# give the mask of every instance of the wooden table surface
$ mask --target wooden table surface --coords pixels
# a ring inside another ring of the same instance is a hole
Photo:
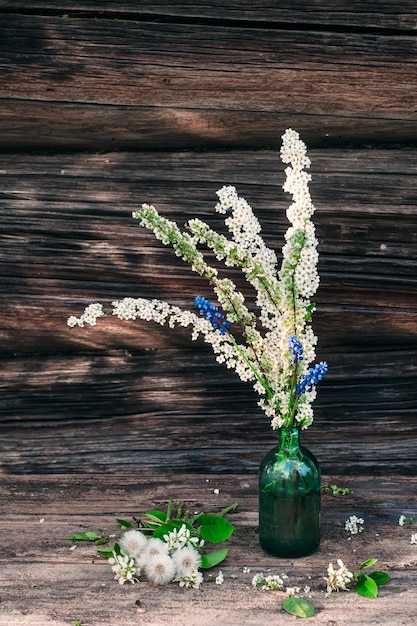
[[[388,478],[324,476],[322,481],[354,490],[351,494],[337,497],[324,493],[322,503],[322,545],[315,554],[306,558],[287,560],[274,558],[263,553],[258,544],[257,531],[257,475],[174,475],[167,471],[165,475],[118,476],[114,475],[4,475],[0,487],[1,568],[0,625],[69,626],[81,619],[83,626],[236,625],[289,624],[296,620],[281,610],[282,592],[265,592],[251,585],[254,573],[285,573],[289,576],[288,585],[311,586],[310,601],[316,606],[316,614],[308,623],[333,625],[376,624],[382,625],[415,624],[417,612],[417,546],[410,543],[411,534],[417,531],[417,478],[396,476]],[[200,589],[183,589],[174,584],[163,587],[155,587],[146,582],[121,586],[116,582],[106,561],[96,555],[96,548],[92,543],[67,541],[67,535],[89,529],[118,536],[117,517],[129,519],[152,508],[165,508],[169,497],[185,501],[191,510],[215,513],[235,501],[239,506],[228,518],[235,526],[235,532],[227,543],[231,549],[227,558],[220,566],[225,578],[222,587],[205,581]],[[375,600],[362,598],[353,592],[334,594],[326,600],[324,578],[329,561],[335,563],[339,557],[355,572],[360,563],[370,558],[378,558],[378,568],[389,573],[392,578]],[[364,532],[353,537],[344,530],[345,520],[354,514],[365,519]],[[401,514],[415,518],[415,525],[399,527],[398,521]]]

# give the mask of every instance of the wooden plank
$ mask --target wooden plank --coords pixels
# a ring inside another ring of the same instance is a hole
[[[415,65],[417,44],[414,35],[355,33],[286,28],[270,29],[208,25],[168,24],[131,20],[73,18],[14,15],[5,13],[0,24],[0,52],[3,56],[0,117],[0,147],[7,150],[11,147],[120,148],[134,149],[223,146],[270,147],[272,137],[287,126],[296,126],[311,145],[414,142],[416,138],[416,80]]]
[[[413,0],[397,0],[394,11],[390,2],[368,0],[365,5],[362,0],[342,0],[336,4],[328,0],[321,0],[307,4],[301,0],[295,0],[290,3],[282,1],[243,2],[239,0],[231,0],[226,5],[220,0],[211,0],[207,3],[200,0],[183,0],[173,3],[162,0],[152,1],[148,0],[132,1],[101,0],[98,8],[96,0],[69,0],[64,3],[55,2],[53,8],[48,0],[1,0],[0,11],[11,11],[15,13],[28,13],[35,12],[73,17],[81,12],[85,15],[129,17],[136,20],[153,19],[175,20],[181,22],[195,22],[208,19],[210,23],[231,21],[235,23],[261,23],[263,27],[270,28],[278,24],[288,23],[304,24],[310,27],[314,25],[319,28],[369,28],[407,30],[415,30],[417,26],[417,17]]]
[[[48,149],[57,151],[64,150],[111,150],[196,149],[272,148],[274,137],[288,127],[296,127],[311,146],[324,147],[371,144],[377,146],[392,144],[396,147],[400,144],[409,145],[415,138],[416,121],[383,115],[364,119],[350,111],[347,117],[333,113],[310,113],[302,112],[213,110],[194,108],[147,106],[67,103],[7,98],[1,101],[0,121],[1,125],[0,150]]]
[[[80,311],[86,302],[133,296],[159,297],[190,308],[195,294],[208,289],[169,249],[162,247],[129,216],[144,201],[153,202],[162,213],[182,224],[195,214],[217,227],[221,225],[214,211],[217,190],[226,182],[236,184],[240,193],[251,203],[263,226],[266,242],[279,253],[287,225],[285,214],[288,200],[280,187],[283,181],[276,152],[236,152],[232,153],[207,153],[70,155],[37,157],[18,155],[3,155],[0,225],[3,235],[1,252],[2,292],[1,322],[3,351],[32,352],[94,348],[117,348],[136,349],[188,344],[188,332],[175,334],[143,324],[125,324],[105,319],[100,328],[70,333],[64,322],[70,313]],[[414,211],[416,197],[415,150],[402,152],[382,151],[316,151],[311,154],[314,165],[312,191],[317,208],[316,220],[320,247],[321,288],[318,292],[316,322],[323,347],[339,345],[400,346],[405,349],[415,336],[416,237]]]
[[[276,442],[276,435],[271,431],[268,420],[258,408],[251,388],[240,383],[232,373],[219,367],[209,353],[181,349],[131,355],[123,352],[98,356],[66,356],[2,359],[0,431],[2,440],[1,473],[59,473],[78,472],[134,473],[139,466],[154,472],[164,472],[168,464],[175,471],[224,473],[256,472],[261,458]],[[381,357],[381,352],[366,354],[366,362],[358,366],[358,355],[332,354],[329,380],[324,381],[315,404],[316,423],[303,435],[303,442],[312,448],[327,473],[415,474],[417,470],[415,405],[416,401],[416,373],[410,352],[410,364],[406,365],[403,351]]]
[[[4,476],[0,488],[0,529],[7,542],[2,551],[2,608],[0,625],[65,626],[81,618],[85,624],[95,623],[152,626],[163,623],[178,626],[184,623],[184,614],[190,626],[217,624],[262,626],[272,621],[286,619],[280,608],[283,595],[261,591],[251,586],[252,577],[259,572],[279,574],[285,571],[289,577],[288,585],[311,586],[310,599],[316,607],[318,615],[310,620],[312,624],[332,622],[343,624],[349,610],[349,624],[390,625],[396,623],[413,623],[417,605],[414,584],[417,565],[415,546],[409,545],[413,527],[399,527],[399,515],[416,516],[415,500],[416,478],[384,478],[379,481],[358,477],[347,480],[339,475],[327,476],[323,479],[354,490],[349,496],[335,498],[323,493],[322,516],[322,543],[319,551],[308,557],[292,560],[269,557],[259,548],[257,536],[257,477],[245,474],[219,477],[211,474],[195,475],[165,473],[159,476],[138,473],[130,476],[78,476],[73,481],[67,476]],[[90,528],[118,536],[117,516],[127,519],[156,507],[164,508],[169,497],[183,499],[193,510],[215,512],[234,501],[239,504],[237,511],[229,516],[236,530],[228,542],[230,551],[226,561],[221,565],[225,578],[223,586],[205,583],[199,591],[181,589],[177,586],[153,587],[144,582],[131,586],[117,584],[107,563],[96,557],[94,546],[81,542],[67,542],[66,536]],[[378,567],[391,575],[392,579],[381,591],[376,601],[361,598],[352,592],[335,594],[327,601],[324,596],[324,580],[328,563],[340,558],[352,569],[356,569],[362,561],[371,557],[378,558]],[[348,539],[344,526],[345,520],[354,513],[365,518],[365,532]],[[249,567],[251,571],[244,574],[243,567]],[[143,612],[138,613],[137,599]]]
[[[163,213],[182,224],[194,214],[219,227],[214,209],[216,189],[230,182],[250,201],[263,226],[266,241],[279,253],[287,224],[285,214],[287,203],[277,152],[235,152],[227,153],[123,153],[55,155],[2,154],[0,181],[0,324],[2,363],[0,382],[2,401],[0,408],[3,472],[132,471],[140,464],[157,472],[167,466],[193,472],[255,471],[260,459],[275,440],[250,388],[215,363],[209,348],[191,342],[188,331],[172,331],[151,324],[104,319],[95,329],[70,330],[65,319],[91,301],[109,301],[126,295],[161,298],[189,309],[196,293],[209,293],[206,286],[166,248],[160,246],[129,217],[142,201],[154,202]],[[416,472],[416,310],[415,151],[334,151],[312,151],[313,197],[317,207],[321,281],[314,327],[320,339],[318,357],[327,359],[331,367],[315,405],[316,422],[305,436],[329,472],[341,467],[346,474],[385,471],[412,474]]]

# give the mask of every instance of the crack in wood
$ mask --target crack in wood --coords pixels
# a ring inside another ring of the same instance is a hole
[[[277,30],[314,32],[346,34],[364,34],[394,37],[406,36],[417,37],[417,30],[410,28],[394,28],[375,26],[363,26],[339,23],[326,24],[322,22],[311,22],[307,23],[281,20],[269,20],[215,17],[206,17],[202,15],[190,16],[176,14],[105,10],[68,10],[43,7],[39,8],[21,8],[7,7],[0,7],[0,14],[43,17],[59,17],[66,19],[111,20],[135,22],[170,24],[174,25],[205,26],[219,28],[261,30]]]

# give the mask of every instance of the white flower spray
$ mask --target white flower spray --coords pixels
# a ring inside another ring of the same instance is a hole
[[[348,590],[349,586],[354,578],[354,574],[347,568],[341,559],[337,560],[338,569],[334,569],[333,564],[329,563],[327,574],[325,580],[328,594],[332,593],[333,591]]]
[[[205,543],[192,535],[184,523],[179,529],[175,529],[164,536],[164,540],[153,537],[148,537],[140,531],[132,529],[124,532],[119,542],[117,550],[113,551],[112,557],[108,559],[116,579],[121,585],[127,582],[134,584],[143,575],[151,582],[156,585],[162,585],[177,581],[181,587],[199,588],[203,581],[203,576],[199,570],[202,560],[199,550]]]
[[[364,525],[364,519],[356,516],[357,515],[352,515],[346,520],[345,525],[345,530],[353,535],[359,534],[359,533],[363,532],[364,528],[363,523]]]
[[[292,196],[292,203],[287,211],[290,226],[286,233],[281,267],[278,272],[276,253],[263,242],[260,224],[246,200],[240,197],[233,186],[224,186],[218,193],[217,212],[226,216],[225,222],[230,238],[216,232],[200,219],[191,219],[186,225],[186,231],[181,231],[175,223],[161,216],[153,206],[146,204],[132,214],[142,226],[150,229],[163,244],[172,246],[176,255],[190,264],[192,270],[209,282],[225,315],[207,300],[198,296],[200,312],[204,317],[157,299],[127,298],[112,302],[112,313],[122,320],[148,320],[174,328],[178,326],[192,329],[192,340],[201,336],[212,348],[217,361],[236,371],[242,381],[250,381],[260,397],[259,405],[270,419],[273,430],[286,426],[306,428],[313,422],[312,404],[316,395],[315,386],[327,371],[327,363],[323,362],[312,368],[317,341],[310,324],[315,305],[310,301],[319,286],[317,242],[314,225],[311,220],[314,210],[309,190],[310,175],[304,170],[311,167],[305,145],[295,130],[287,129],[282,137],[281,160],[289,166],[285,169],[286,179],[283,189]],[[216,258],[228,267],[239,267],[256,292],[255,304],[259,310],[259,319],[245,303],[244,296],[229,278],[220,278],[216,268],[208,264],[198,247],[200,243],[213,251]],[[96,320],[104,314],[102,304],[95,303],[88,306],[81,317],[70,316],[67,324],[72,327],[96,324]],[[230,329],[234,324],[245,341],[238,343]]]

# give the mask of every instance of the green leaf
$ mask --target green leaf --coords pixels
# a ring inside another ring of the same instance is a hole
[[[165,523],[167,519],[167,514],[162,511],[156,510],[151,510],[153,511],[149,511],[144,515],[147,517],[153,522],[157,523],[158,524]]]
[[[391,578],[387,573],[380,571],[376,571],[369,574],[369,577],[373,579],[378,586],[380,586],[385,584],[391,580]]]
[[[358,595],[365,597],[372,598],[376,598],[378,594],[378,586],[376,582],[369,576],[365,574],[362,574],[355,585],[355,589]]]
[[[86,539],[91,541],[95,541],[101,538],[102,537],[93,531],[86,531],[85,534]]]
[[[305,321],[310,322],[312,321],[312,314],[314,311],[316,307],[316,305],[315,303],[311,303],[306,307],[305,312]]]
[[[76,533],[66,538],[67,540],[76,541],[94,541],[103,538],[93,531],[87,531],[83,533]]]
[[[233,525],[227,520],[216,515],[203,514],[197,520],[200,525],[201,523],[200,536],[204,539],[212,543],[218,543],[224,541],[230,537],[234,530]]]
[[[370,559],[364,562],[360,565],[360,570],[361,570],[365,568],[369,567],[375,564],[378,560],[379,559],[374,559]]]
[[[172,520],[166,524],[162,524],[156,528],[154,532],[153,537],[163,539],[164,534],[168,534],[174,530],[179,530],[184,524],[192,534],[194,529],[193,529],[191,525],[187,522],[180,520]]]
[[[282,602],[282,608],[288,613],[295,616],[303,618],[308,617],[312,617],[315,613],[315,609],[313,605],[309,602],[301,598],[290,596],[292,597],[285,598]]]
[[[97,553],[101,556],[105,558],[109,558],[113,557],[113,548],[104,548],[100,549],[97,549]]]
[[[228,549],[222,549],[214,552],[201,555],[201,569],[208,569],[217,565],[225,559],[228,553]]]
[[[131,522],[121,519],[116,519],[117,523],[119,524],[122,529],[129,529],[133,527],[133,525]]]
[[[328,483],[326,483],[322,485],[322,487],[323,491],[330,494],[334,496],[342,496],[347,495],[352,493],[351,489],[346,487],[344,488],[339,487],[335,484],[331,485]]]
[[[108,537],[100,537],[100,539],[96,539],[94,543],[97,545],[95,546],[101,546],[108,542]]]

